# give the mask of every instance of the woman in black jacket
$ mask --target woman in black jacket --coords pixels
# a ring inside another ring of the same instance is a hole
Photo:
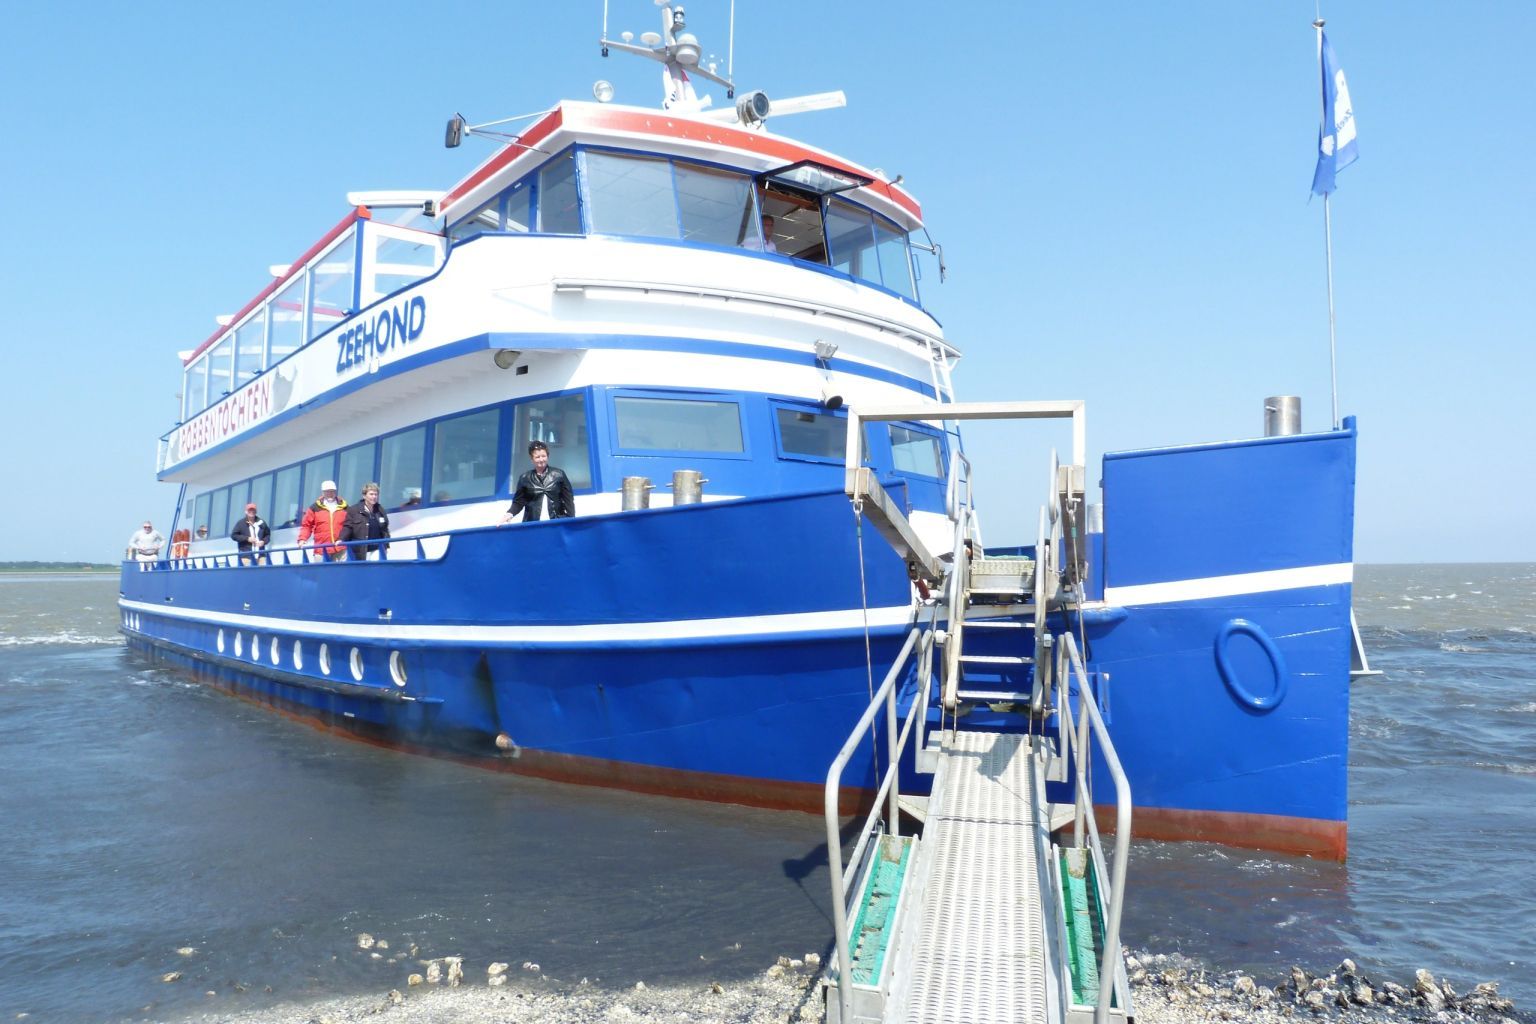
[[[343,542],[388,540],[390,536],[388,514],[379,502],[380,486],[373,481],[364,485],[362,500],[348,508],[338,539]],[[381,549],[383,544],[357,544],[349,548],[350,558],[354,560],[363,560],[374,550]]]

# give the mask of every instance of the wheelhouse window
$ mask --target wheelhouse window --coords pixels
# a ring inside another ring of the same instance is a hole
[[[274,489],[271,507],[267,514],[269,526],[273,528],[297,526],[303,506],[301,499],[301,467],[292,465],[277,472],[274,483]]]
[[[615,397],[614,402],[618,448],[647,451],[678,451],[702,453],[742,453],[744,449],[739,407],[736,402],[689,399],[626,397]]]
[[[914,294],[908,253],[905,235],[870,212],[838,199],[827,202],[826,228],[831,250],[830,263],[836,269],[855,277],[883,287],[909,298]]]
[[[538,207],[538,225],[541,232],[563,234],[582,234],[582,225],[576,181],[574,154],[568,151],[544,167],[540,173]]]
[[[380,476],[381,502],[392,510],[415,507],[421,505],[425,457],[425,427],[417,427],[384,438],[381,442]]]
[[[684,162],[675,162],[676,199],[682,238],[687,241],[725,246],[741,245],[758,237],[751,183],[746,175]]]
[[[666,238],[679,238],[677,201],[675,197],[671,164],[664,159],[588,151],[585,155],[586,190],[590,228],[595,233]]]
[[[456,223],[449,231],[449,239],[454,242],[463,241],[483,234],[500,230],[499,199],[485,204],[469,216]]]
[[[581,394],[566,394],[527,401],[516,405],[511,465],[513,479],[530,465],[526,452],[528,444],[534,440],[543,441],[548,447],[551,462],[566,473],[574,490],[592,487],[588,425],[585,396]]]
[[[512,232],[528,232],[532,221],[532,189],[528,178],[516,183],[501,196],[502,230]]]
[[[433,445],[431,499],[435,502],[487,497],[496,492],[496,466],[500,416],[499,410],[492,409],[440,421],[435,425]]]
[[[890,424],[888,428],[894,469],[898,472],[937,478],[943,478],[942,448],[939,438],[931,434],[896,424]]]

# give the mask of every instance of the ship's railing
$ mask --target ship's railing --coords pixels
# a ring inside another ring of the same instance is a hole
[[[911,627],[898,656],[827,772],[824,793],[827,846],[832,890],[839,993],[843,1021],[854,1021],[848,894],[867,857],[879,854],[870,848],[870,841],[879,836],[897,834],[899,819],[899,767],[902,754],[915,730],[921,750],[922,724],[927,712],[932,684],[932,665],[937,605],[929,605],[929,622]],[[886,763],[872,806],[860,827],[859,838],[848,858],[842,858],[839,819],[842,776],[855,751],[870,733],[882,709],[886,741]],[[917,654],[918,689],[898,732],[897,690],[915,650]]]
[[[447,555],[452,535],[464,530],[437,532],[383,540],[338,542],[327,545],[297,545],[242,552],[223,552],[136,563],[145,571],[288,566],[315,564],[362,564],[370,561],[409,562],[435,562]],[[366,557],[357,553],[368,547],[377,549],[375,553]],[[343,553],[338,557],[326,556],[324,549]]]
[[[1111,878],[1098,974],[1099,990],[1095,1013],[1096,1024],[1105,1024],[1109,1018],[1112,993],[1121,968],[1120,931],[1132,821],[1132,798],[1129,783],[1097,706],[1097,699],[1073,634],[1069,631],[1062,633],[1056,648],[1056,669],[1054,673],[1054,701],[1058,722],[1058,757],[1069,757],[1075,767],[1073,822],[1074,847],[1082,849],[1086,838],[1097,879]],[[1089,737],[1096,742],[1115,787],[1116,826],[1112,872],[1106,870],[1103,846],[1095,817],[1088,771],[1093,752]],[[1075,725],[1070,700],[1074,678],[1077,685],[1077,711]]]

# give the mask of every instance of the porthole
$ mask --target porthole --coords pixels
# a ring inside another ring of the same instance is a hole
[[[270,660],[275,667],[280,664],[280,647],[279,640],[276,636],[272,636],[270,644]]]
[[[402,652],[397,650],[391,652],[389,660],[389,668],[393,682],[399,687],[404,687],[407,682],[407,672]]]
[[[234,634],[233,649],[234,656],[238,658],[242,656],[242,634],[238,631]]]
[[[221,627],[217,632],[216,643],[217,651],[222,654],[225,650],[225,635],[224,631]]]
[[[293,666],[295,670],[302,670],[303,666],[303,654],[301,641],[294,639],[292,647],[292,656]]]
[[[362,682],[364,675],[364,666],[362,654],[359,648],[355,647],[350,649],[349,661],[349,665],[352,676],[357,681]]]
[[[327,643],[321,643],[319,647],[318,656],[318,662],[320,670],[323,675],[329,676],[331,672],[331,664],[329,648]]]
[[[250,649],[250,656],[253,662],[260,662],[261,658],[261,642],[259,636],[253,634]]]

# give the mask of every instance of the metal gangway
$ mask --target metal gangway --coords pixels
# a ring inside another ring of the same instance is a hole
[[[1072,627],[1084,576],[1082,521],[1083,403],[945,404],[944,420],[1065,417],[1073,419],[1074,462],[1061,467],[1052,454],[1048,501],[1041,511],[1033,557],[988,558],[981,546],[970,492],[970,466],[958,449],[951,461],[947,505],[954,532],[948,557],[934,557],[870,471],[850,455],[846,487],[856,511],[892,543],[927,596],[918,609],[897,657],[827,773],[825,803],[836,948],[824,982],[829,1024],[860,1022],[1103,1024],[1134,1019],[1119,939],[1131,823],[1130,790],[1101,717],[1093,682]],[[868,814],[845,836],[839,814],[846,767],[865,745],[876,746],[877,786]],[[1095,750],[1113,780],[1116,796],[1113,858],[1107,862],[1095,817],[1089,778]],[[850,410],[848,452],[858,453],[863,421],[935,418],[931,406]],[[915,793],[913,768],[932,777],[928,796]],[[967,654],[967,637],[991,652]]]

